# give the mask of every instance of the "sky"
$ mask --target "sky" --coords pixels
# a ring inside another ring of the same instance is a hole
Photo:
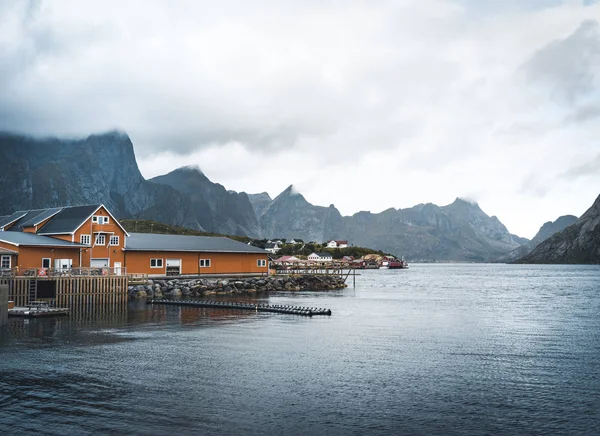
[[[141,172],[148,179],[186,165],[198,165],[211,180],[233,190],[251,193],[268,192],[273,198],[292,183],[313,205],[335,205],[342,214],[409,207],[421,203],[450,204],[457,196],[477,202],[488,215],[496,215],[511,232],[531,239],[543,223],[567,214],[582,215],[600,193],[600,2],[586,0],[525,0],[263,1],[153,1],[3,0],[0,4],[0,130],[43,136],[81,137],[117,128],[130,135]]]

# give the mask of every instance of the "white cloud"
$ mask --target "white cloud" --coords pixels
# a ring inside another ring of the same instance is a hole
[[[496,215],[514,232],[531,238],[542,223],[566,213],[582,214],[598,194],[599,174],[569,179],[558,176],[597,157],[598,64],[585,57],[599,47],[592,30],[583,43],[573,36],[582,23],[600,21],[600,5],[586,2],[534,1],[483,2],[472,0],[430,0],[321,2],[261,1],[100,2],[54,1],[28,3],[14,0],[0,5],[0,128],[38,134],[82,135],[118,127],[131,134],[143,174],[149,178],[183,165],[198,164],[211,179],[231,189],[276,194],[292,183],[312,202],[325,205],[335,203],[343,213],[410,206],[423,202],[448,203],[458,196],[476,199],[487,213]],[[566,102],[555,99],[556,91],[576,91],[578,99]],[[576,82],[583,64],[588,82]]]

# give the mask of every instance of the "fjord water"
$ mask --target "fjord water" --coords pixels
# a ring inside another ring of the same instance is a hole
[[[282,293],[255,298],[264,302],[331,308],[333,316],[309,318],[289,315],[192,308],[149,306],[136,302],[119,310],[96,310],[93,314],[75,313],[68,319],[11,320],[0,332],[0,427],[2,434],[295,434],[600,434],[600,266],[432,265],[412,265],[410,270],[362,271],[354,287],[342,291]]]

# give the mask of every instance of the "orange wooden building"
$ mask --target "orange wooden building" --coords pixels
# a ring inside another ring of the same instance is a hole
[[[8,216],[0,217],[0,270],[12,270],[20,274],[25,270],[82,268],[106,268],[118,275],[125,271],[129,274],[146,274],[156,276],[179,275],[250,273],[268,273],[267,251],[223,237],[209,237],[128,233],[103,204],[84,206],[42,209],[16,212]]]

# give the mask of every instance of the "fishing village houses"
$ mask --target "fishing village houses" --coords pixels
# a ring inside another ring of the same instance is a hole
[[[268,274],[268,254],[265,250],[223,237],[214,237],[129,233],[125,229],[103,204],[83,206],[64,207],[19,211],[0,217],[0,284],[10,284],[12,296],[21,305],[40,298],[57,299],[67,296],[80,296],[101,295],[103,301],[126,300],[128,275],[154,276],[220,274]]]

